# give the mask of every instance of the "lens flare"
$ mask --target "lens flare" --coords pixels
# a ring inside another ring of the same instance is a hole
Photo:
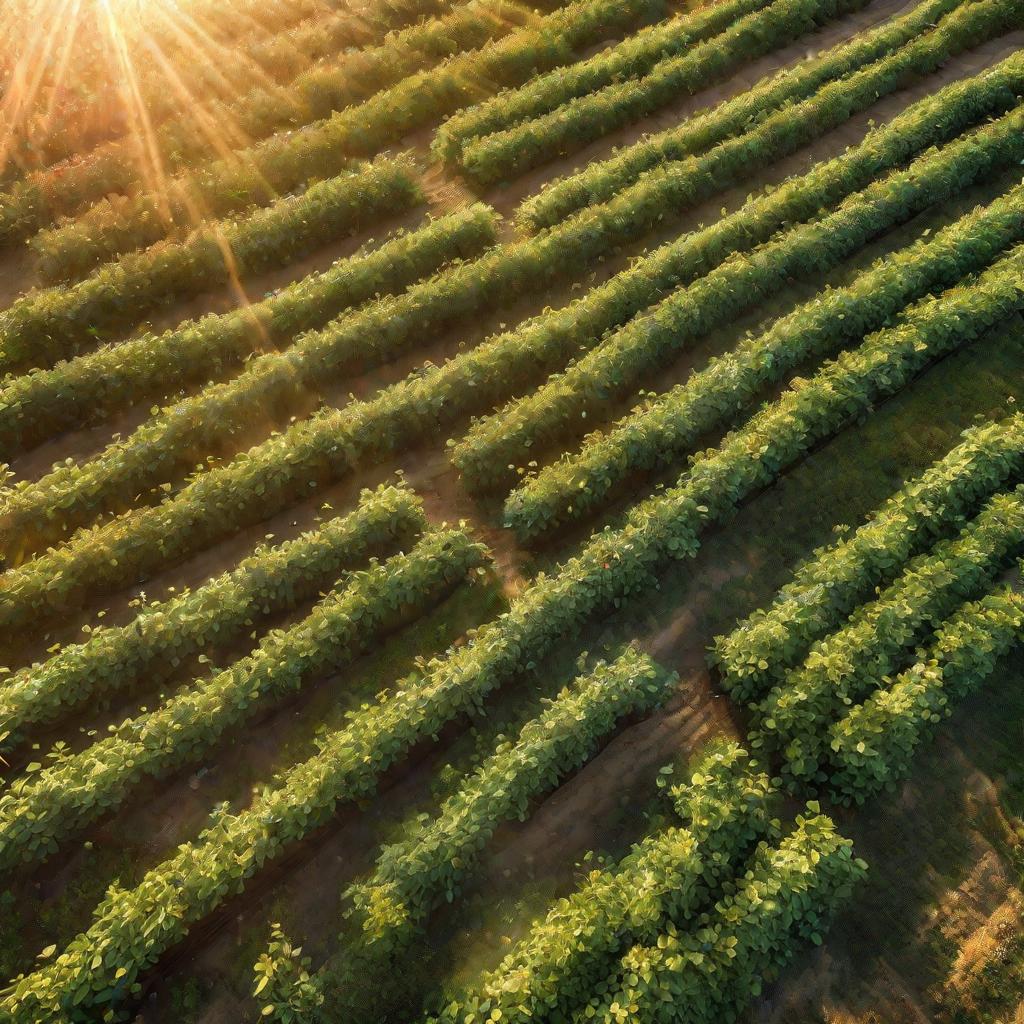
[[[164,216],[171,174],[167,164],[168,139],[190,138],[212,158],[231,159],[252,140],[229,113],[230,101],[257,87],[274,88],[276,83],[251,55],[251,47],[276,31],[253,16],[262,9],[255,3],[225,3],[221,0],[13,0],[0,14],[0,182],[46,167],[60,169],[64,162],[87,160],[94,147],[117,141],[137,168],[136,180],[157,197],[165,197]],[[312,17],[321,4],[294,3],[295,17]]]

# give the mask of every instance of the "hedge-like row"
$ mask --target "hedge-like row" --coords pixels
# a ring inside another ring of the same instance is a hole
[[[841,836],[815,803],[809,803],[807,813],[796,817],[796,828],[775,846],[763,845],[757,851],[746,873],[737,879],[736,890],[725,895],[692,931],[665,931],[655,944],[637,945],[622,958],[618,971],[593,992],[588,1003],[571,1018],[575,1024],[592,1021],[605,1024],[731,1024],[740,1019],[750,1002],[761,993],[763,983],[788,963],[803,944],[820,942],[836,911],[849,900],[856,885],[866,875],[867,863],[853,857],[851,842]]]
[[[951,707],[990,676],[1001,656],[1024,639],[1024,595],[1003,586],[978,601],[966,603],[938,629],[932,642],[918,654],[916,663],[836,722],[830,730],[829,785],[834,797],[842,803],[860,803],[908,775],[913,754],[943,718],[951,714]]]
[[[573,1009],[586,1001],[629,945],[653,941],[670,921],[684,927],[720,885],[741,871],[744,855],[759,841],[775,834],[767,804],[772,785],[766,775],[752,772],[746,751],[733,744],[704,755],[688,785],[675,789],[674,799],[689,828],[667,828],[638,843],[622,861],[610,868],[592,871],[573,894],[556,902],[543,920],[538,922],[494,970],[487,971],[471,991],[452,1000],[437,1019],[442,1024],[459,1024],[471,1020],[528,1024],[540,1020],[568,1020]]]
[[[513,178],[538,165],[563,155],[643,118],[681,97],[697,92],[735,72],[740,66],[816,29],[827,22],[864,5],[865,0],[776,0],[768,6],[737,19],[722,33],[680,55],[663,59],[643,77],[609,85],[591,94],[572,99],[551,112],[465,144],[455,161],[464,174],[482,185]]]
[[[537,16],[531,8],[510,0],[468,0],[440,17],[414,25],[387,38],[382,45],[345,56],[344,60],[322,62],[303,70],[287,88],[266,96],[257,109],[241,110],[244,125],[251,124],[261,137],[287,124],[306,123],[316,118],[323,118],[365,99],[432,65],[466,50],[478,49],[526,25],[534,24]],[[280,112],[273,111],[273,105],[280,95]]]
[[[596,161],[581,171],[551,182],[521,204],[516,216],[522,226],[534,231],[553,225],[584,207],[604,201],[635,182],[644,173],[667,161],[679,161],[708,151],[731,137],[742,136],[756,129],[758,123],[786,107],[811,99],[823,88],[854,73],[905,45],[918,35],[934,27],[936,20],[961,5],[964,0],[926,0],[907,13],[813,58],[761,80],[750,89],[659,134],[630,145],[606,160]]]
[[[310,186],[302,195],[282,199],[235,221],[201,227],[182,241],[165,242],[107,265],[75,285],[38,290],[18,300],[0,316],[0,375],[49,365],[72,356],[112,332],[134,326],[160,306],[228,283],[238,277],[282,266],[384,215],[408,211],[424,199],[411,163],[403,159],[386,159]]]
[[[966,343],[1024,305],[1024,291],[1004,268],[1002,278],[990,272],[980,284],[931,303],[929,317],[869,345],[769,409],[715,455],[699,461],[683,483],[634,507],[624,528],[599,534],[552,576],[542,575],[513,601],[510,610],[481,628],[468,644],[429,664],[423,684],[374,706],[340,733],[326,738],[323,753],[290,771],[279,786],[242,815],[227,817],[170,861],[151,871],[136,890],[113,892],[100,908],[92,929],[75,939],[57,960],[13,984],[0,1004],[16,1024],[42,1024],[59,1019],[63,1009],[95,1003],[129,990],[140,972],[212,910],[262,864],[333,814],[339,801],[371,793],[379,775],[413,745],[543,655],[597,612],[649,591],[658,569],[697,550],[697,532],[763,483],[772,480],[819,442],[900,388],[929,361]],[[851,387],[840,393],[833,387],[837,379]]]
[[[201,758],[230,733],[313,679],[348,663],[408,617],[428,612],[450,589],[484,561],[484,549],[460,531],[429,533],[407,554],[398,554],[381,564],[348,575],[297,625],[270,632],[253,652],[226,669],[193,684],[152,711],[122,722],[110,735],[84,750],[18,778],[0,798],[0,869],[43,859],[85,826],[127,801],[144,779],[161,779]]]
[[[664,22],[644,28],[622,41],[585,60],[535,78],[515,90],[507,90],[451,117],[437,130],[431,148],[435,156],[446,162],[454,161],[467,142],[550,112],[572,99],[586,95],[624,78],[632,79],[646,74],[662,59],[682,52],[729,27],[735,19],[767,5],[771,0],[729,0],[721,3],[687,12]]]
[[[213,121],[239,126],[249,139],[263,139],[280,130],[297,128],[369,96],[445,56],[479,45],[515,28],[512,22],[497,17],[496,12],[515,14],[519,9],[503,0],[471,0],[445,16],[410,27],[389,37],[382,46],[345,54],[343,58],[310,69],[289,86],[270,92],[261,87],[207,115]],[[89,272],[103,256],[93,249],[88,223],[74,221],[40,232],[30,242],[38,275],[44,282],[71,281]],[[133,141],[116,142],[92,154],[61,174],[62,188],[87,192],[86,177],[98,182],[93,197],[98,200],[111,191],[107,182],[119,179],[125,187],[142,173],[131,151]],[[177,167],[209,157],[210,144],[208,125],[175,119],[163,127],[158,140],[166,166]]]
[[[847,154],[757,200],[716,225],[664,247],[590,295],[456,357],[441,368],[418,372],[370,400],[318,414],[259,445],[242,459],[204,474],[172,501],[120,517],[0,577],[0,621],[8,628],[79,604],[84,594],[120,587],[176,561],[247,524],[258,522],[363,464],[406,448],[469,413],[485,410],[564,363],[581,347],[594,344],[606,327],[622,322],[673,286],[722,260],[731,250],[767,237],[788,219],[812,216],[820,207],[873,179],[876,172],[1016,102],[1015,85],[1024,88],[1024,64],[1005,63],[990,73],[949,87],[915,106]],[[672,207],[672,177],[660,175],[653,188],[639,187],[535,240],[556,268],[578,256],[593,260],[599,244],[609,247],[660,222]],[[515,271],[506,280],[519,285]]]
[[[597,510],[634,474],[664,469],[676,463],[707,433],[726,426],[745,410],[766,387],[781,381],[803,361],[833,356],[845,346],[878,329],[910,303],[984,268],[1001,252],[1024,241],[1024,185],[986,207],[968,214],[931,238],[925,237],[906,249],[890,255],[845,287],[825,290],[809,302],[775,322],[767,332],[745,340],[676,387],[643,403],[607,431],[590,434],[578,452],[567,454],[522,484],[509,500],[508,507],[515,510],[514,522],[529,522],[532,532],[583,518]],[[954,196],[962,184],[956,167],[950,178],[927,197],[937,203]]]
[[[783,289],[791,277],[817,273],[837,265],[886,230],[904,222],[942,198],[956,194],[965,182],[977,182],[1024,159],[1024,105],[1001,119],[934,152],[925,153],[905,169],[897,170],[843,200],[834,211],[784,232],[749,253],[739,253],[609,337],[536,392],[512,402],[499,413],[477,423],[454,448],[453,460],[473,490],[490,490],[508,486],[516,477],[516,467],[554,442],[563,448],[567,439],[584,434],[589,418],[612,401],[627,398],[693,343]],[[544,530],[548,523],[531,518],[534,510],[514,497],[506,505],[506,522],[526,538]]]
[[[646,225],[643,216],[632,222],[602,212],[527,242],[496,247],[475,261],[454,266],[397,296],[384,299],[296,339],[287,351],[268,353],[248,363],[243,373],[226,383],[180,402],[85,464],[59,466],[42,479],[19,488],[2,504],[9,541],[5,551],[21,554],[39,548],[76,527],[87,524],[100,511],[123,508],[145,489],[177,479],[194,465],[196,450],[230,452],[233,437],[245,438],[253,422],[285,421],[306,396],[327,381],[362,371],[400,355],[426,333],[519,295],[525,286],[540,288],[610,250],[624,235]],[[139,370],[150,375],[152,360],[138,361]],[[287,461],[301,467],[293,451]]]
[[[358,66],[366,56],[394,44],[398,39],[409,40],[424,38],[416,34],[416,29],[424,29],[431,34],[433,22],[456,15],[473,4],[464,0],[391,0],[358,13],[354,20],[349,4],[334,5],[339,9],[332,17],[312,19],[286,34],[279,34],[252,47],[253,58],[267,70],[274,81],[289,83],[302,74],[321,64],[332,65],[342,52]]]
[[[691,557],[699,549],[699,536],[709,525],[729,517],[743,500],[770,483],[817,445],[905,387],[932,362],[964,346],[1024,307],[1024,286],[1019,275],[1024,249],[1017,249],[968,286],[952,289],[920,308],[901,325],[871,336],[860,348],[843,356],[766,408],[714,450],[697,459],[678,484],[634,506],[621,529],[601,531],[550,576],[542,574],[513,603],[509,611],[478,631],[473,642],[434,671],[492,689],[526,664],[533,663],[599,612],[621,605],[635,595],[648,597],[660,571],[673,561]]]
[[[902,668],[926,632],[947,618],[963,602],[990,588],[997,574],[1024,550],[1024,484],[1014,493],[997,495],[956,537],[938,542],[934,548],[911,561],[900,576],[872,601],[858,608],[838,631],[812,646],[802,665],[788,674],[756,707],[757,722],[751,733],[751,746],[778,750],[784,762],[782,772],[789,785],[823,780],[831,725],[847,706],[861,702],[889,676]]]
[[[369,878],[350,887],[346,895],[352,904],[349,912],[361,928],[361,940],[376,950],[397,950],[438,905],[454,899],[461,891],[464,880],[471,875],[494,832],[503,821],[526,818],[534,801],[592,758],[603,741],[622,719],[651,710],[667,698],[676,680],[640,652],[628,650],[609,664],[601,663],[558,694],[549,707],[525,725],[515,740],[504,741],[446,800],[435,817],[420,823],[412,835],[383,849]]]
[[[265,205],[277,195],[294,191],[308,181],[336,175],[339,163],[354,156],[366,156],[453,111],[476,101],[496,86],[522,83],[538,72],[569,63],[579,49],[661,12],[663,0],[575,0],[534,23],[486,46],[459,55],[431,69],[410,76],[368,100],[292,132],[280,133],[238,152],[230,161],[221,159],[170,180],[166,194],[141,193],[127,201],[100,202],[80,216],[81,261],[99,263],[131,249],[145,247],[165,237],[177,225],[191,225],[196,207],[211,215],[224,215],[254,204]]]
[[[819,550],[801,566],[768,606],[743,619],[729,634],[716,637],[710,659],[719,670],[723,687],[738,701],[745,703],[761,698],[772,685],[781,681],[787,670],[802,661],[812,643],[835,630],[856,607],[873,598],[877,588],[887,586],[910,559],[960,527],[966,517],[972,517],[981,503],[1024,476],[1024,415],[1017,414],[1007,419],[982,424],[966,431],[960,443],[918,477],[909,481],[870,516],[867,522],[849,536]]]
[[[0,718],[11,743],[23,740],[34,725],[53,722],[82,705],[131,688],[141,678],[151,685],[215,639],[219,644],[240,636],[262,616],[292,610],[333,585],[341,573],[376,555],[384,554],[420,535],[426,524],[420,500],[409,490],[383,485],[374,492],[365,491],[356,510],[276,547],[262,545],[236,567],[193,590],[144,607],[137,617],[125,625],[94,628],[85,642],[68,646],[48,660],[13,673],[0,688]]]
[[[451,262],[476,256],[496,241],[498,220],[488,206],[476,205],[427,222],[413,231],[399,233],[376,248],[363,250],[247,306],[184,323],[159,335],[148,333],[86,353],[53,367],[10,379],[0,390],[0,453],[8,457],[71,428],[100,421],[138,402],[171,394],[188,386],[228,377],[260,348],[285,347],[297,334],[318,328],[345,311],[382,295],[399,292]]]
[[[109,194],[127,190],[139,181],[142,173],[137,141],[114,139],[83,155],[76,146],[63,154],[66,162],[33,171],[0,195],[0,242],[26,238],[66,215],[73,214]],[[284,80],[306,69],[311,61],[338,54],[360,40],[373,41],[384,39],[388,31],[448,7],[448,0],[405,0],[364,9],[355,18],[350,10],[331,13],[259,43],[252,52],[262,54],[261,66],[280,69],[272,77]],[[154,78],[160,85],[145,98],[151,123],[157,124],[163,157],[173,164],[178,153],[185,159],[189,151],[184,140],[193,138],[197,122],[208,125],[204,138],[235,124],[243,113],[232,100],[223,118],[215,104],[182,112],[180,92],[167,88],[167,72],[161,67]],[[195,70],[206,88],[197,88],[194,97],[223,96],[220,63],[195,60],[192,53],[188,68]],[[258,90],[244,97],[249,104],[260,104]],[[60,245],[54,240],[46,248],[59,255]],[[83,265],[92,267],[105,258],[99,257]],[[143,71],[155,63],[141,61]],[[253,130],[246,118],[245,128]],[[67,237],[73,241],[75,229]]]
[[[236,814],[219,811],[214,822],[196,840],[182,844],[174,855],[150,870],[133,890],[113,886],[96,910],[91,928],[75,937],[61,953],[27,976],[19,976],[0,995],[0,1009],[12,1024],[66,1024],[67,1020],[92,1021],[112,1006],[122,1005],[142,991],[137,977],[233,894],[243,891],[247,880],[265,865],[291,851],[301,840],[333,818],[339,806],[373,796],[381,776],[414,748],[438,733],[445,724],[475,708],[488,691],[490,680],[428,669],[428,674],[354,712],[345,727],[320,737],[320,752],[290,769],[272,786],[263,790],[248,809]]]
[[[356,52],[375,47],[382,41],[390,40],[402,30],[449,13],[462,0],[393,0],[356,12],[355,19],[350,4],[330,0],[327,17],[322,8],[317,8],[318,17],[306,20],[285,33],[279,32],[252,45],[249,50],[254,60],[276,81],[289,81],[315,63],[336,57],[340,52],[358,47]]]

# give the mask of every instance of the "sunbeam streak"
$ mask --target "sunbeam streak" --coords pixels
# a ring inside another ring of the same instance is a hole
[[[277,83],[253,55],[252,49],[301,22],[340,5],[313,0],[285,0],[276,4],[241,3],[226,5],[205,0],[16,0],[0,14],[0,178],[7,181],[29,171],[61,165],[64,160],[82,161],[97,144],[122,138],[126,159],[137,165],[136,179],[157,196],[167,195],[167,145],[170,138],[192,138],[209,154],[224,158],[248,144],[251,137],[224,111],[227,100],[256,88],[274,88]],[[160,215],[169,217],[169,205],[164,199]],[[172,120],[174,133],[160,130]]]

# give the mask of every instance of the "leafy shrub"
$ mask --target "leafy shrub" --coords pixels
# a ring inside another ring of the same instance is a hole
[[[962,699],[992,673],[1000,657],[1024,638],[1024,596],[1006,586],[978,600],[964,604],[940,626],[929,645],[917,653],[916,663],[850,710],[830,728],[829,784],[834,797],[842,803],[860,803],[909,774],[912,755],[944,717],[950,715],[952,704]]]
[[[433,68],[414,74],[364,102],[293,131],[279,133],[244,150],[172,179],[164,196],[144,191],[126,201],[100,202],[81,215],[73,234],[80,243],[79,263],[95,265],[127,251],[150,245],[194,221],[193,210],[221,216],[255,205],[265,205],[279,195],[293,192],[308,182],[338,174],[338,166],[353,157],[366,156],[480,97],[482,81],[497,86],[519,83],[544,70],[571,62],[578,49],[662,11],[662,0],[575,0],[500,40],[452,58]]]
[[[776,596],[770,606],[752,614],[727,635],[716,638],[711,659],[719,669],[723,686],[738,700],[746,702],[759,698],[805,656],[812,643],[836,629],[857,606],[875,596],[876,588],[888,585],[910,559],[958,528],[984,500],[1024,474],[1024,416],[1017,414],[1007,419],[982,424],[965,431],[963,441],[922,474],[905,484],[853,534],[815,552]]]
[[[449,118],[436,133],[432,146],[433,154],[448,162],[456,158],[466,143],[554,110],[571,99],[588,94],[613,82],[646,74],[662,59],[689,49],[693,44],[725,30],[735,18],[765,6],[768,0],[730,0],[724,3],[698,9],[642,29],[618,43],[585,60],[534,78],[515,90],[506,90]]]
[[[1024,484],[1013,493],[996,495],[961,532],[911,561],[900,576],[874,600],[856,610],[844,627],[813,646],[802,664],[769,692],[757,708],[758,720],[750,743],[780,750],[784,762],[783,775],[793,787],[800,781],[821,781],[831,724],[847,706],[860,702],[906,663],[917,642],[933,627],[949,616],[959,604],[991,586],[996,574],[1024,549]]]
[[[741,870],[744,855],[763,837],[773,835],[777,824],[768,818],[767,802],[772,787],[766,775],[752,771],[746,752],[734,744],[701,759],[690,782],[674,791],[675,802],[690,828],[667,828],[638,843],[622,861],[609,868],[591,871],[572,895],[556,902],[548,913],[510,953],[469,991],[455,998],[438,1017],[439,1024],[461,1024],[468,1020],[502,1020],[512,1024],[523,1024],[542,1019],[568,1019],[573,1008],[586,1001],[623,952],[633,943],[653,941],[670,921],[684,928],[714,892]]]
[[[230,282],[237,275],[253,274],[287,264],[318,247],[346,235],[380,215],[407,211],[422,201],[422,194],[408,160],[385,160],[313,185],[302,195],[282,199],[235,222],[215,224],[198,229],[181,242],[165,242],[100,269],[76,285],[34,291],[18,300],[0,316],[0,374],[48,365],[71,356],[112,332],[138,324],[148,313],[171,300],[190,296]]]
[[[540,715],[528,722],[514,739],[504,740],[441,806],[439,814],[419,823],[413,835],[383,849],[370,876],[350,887],[346,894],[353,904],[349,912],[361,927],[361,941],[374,950],[395,954],[437,906],[458,897],[465,879],[471,877],[489,841],[502,820],[526,820],[532,803],[593,757],[601,743],[622,719],[648,711],[668,698],[677,677],[663,671],[646,656],[628,649],[610,663],[600,663],[560,692]]]
[[[260,616],[293,609],[332,585],[340,574],[373,555],[383,553],[419,535],[426,524],[420,501],[407,489],[383,485],[375,491],[365,491],[355,511],[321,524],[318,528],[274,548],[263,544],[235,567],[194,590],[147,606],[127,625],[94,628],[85,642],[69,645],[47,661],[16,671],[0,688],[0,718],[13,741],[24,739],[32,726],[52,722],[83,704],[128,688],[143,676],[151,683],[199,651],[215,636],[220,643],[241,635]]]
[[[624,956],[618,971],[592,994],[581,1018],[611,1024],[639,1021],[662,1024],[683,1020],[697,1024],[721,1024],[738,1020],[750,1001],[761,993],[764,980],[772,977],[793,958],[799,946],[810,941],[820,944],[832,916],[847,901],[867,870],[866,862],[853,858],[851,842],[840,835],[830,819],[819,813],[818,804],[810,803],[806,815],[797,815],[795,830],[775,846],[761,845],[746,873],[737,879],[735,892],[728,893],[691,930],[666,929],[655,945],[637,945]]]
[[[0,449],[8,453],[37,444],[69,428],[97,421],[153,396],[171,394],[181,388],[228,376],[262,347],[286,347],[296,335],[322,326],[345,311],[389,293],[396,293],[453,261],[475,256],[495,241],[497,221],[491,209],[476,203],[464,210],[429,221],[414,231],[400,233],[378,247],[341,260],[322,273],[310,275],[246,307],[185,322],[159,335],[148,333],[86,353],[53,367],[9,380],[0,390]]]

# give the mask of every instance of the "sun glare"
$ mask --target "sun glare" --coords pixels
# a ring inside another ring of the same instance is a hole
[[[170,177],[166,153],[183,138],[212,157],[227,157],[245,146],[248,138],[230,111],[230,99],[257,87],[272,85],[258,63],[246,57],[247,38],[259,38],[262,27],[243,10],[208,0],[14,0],[0,16],[0,178],[56,167],[100,146],[117,147],[118,156],[137,165],[144,188],[165,200],[163,213],[168,216]]]

